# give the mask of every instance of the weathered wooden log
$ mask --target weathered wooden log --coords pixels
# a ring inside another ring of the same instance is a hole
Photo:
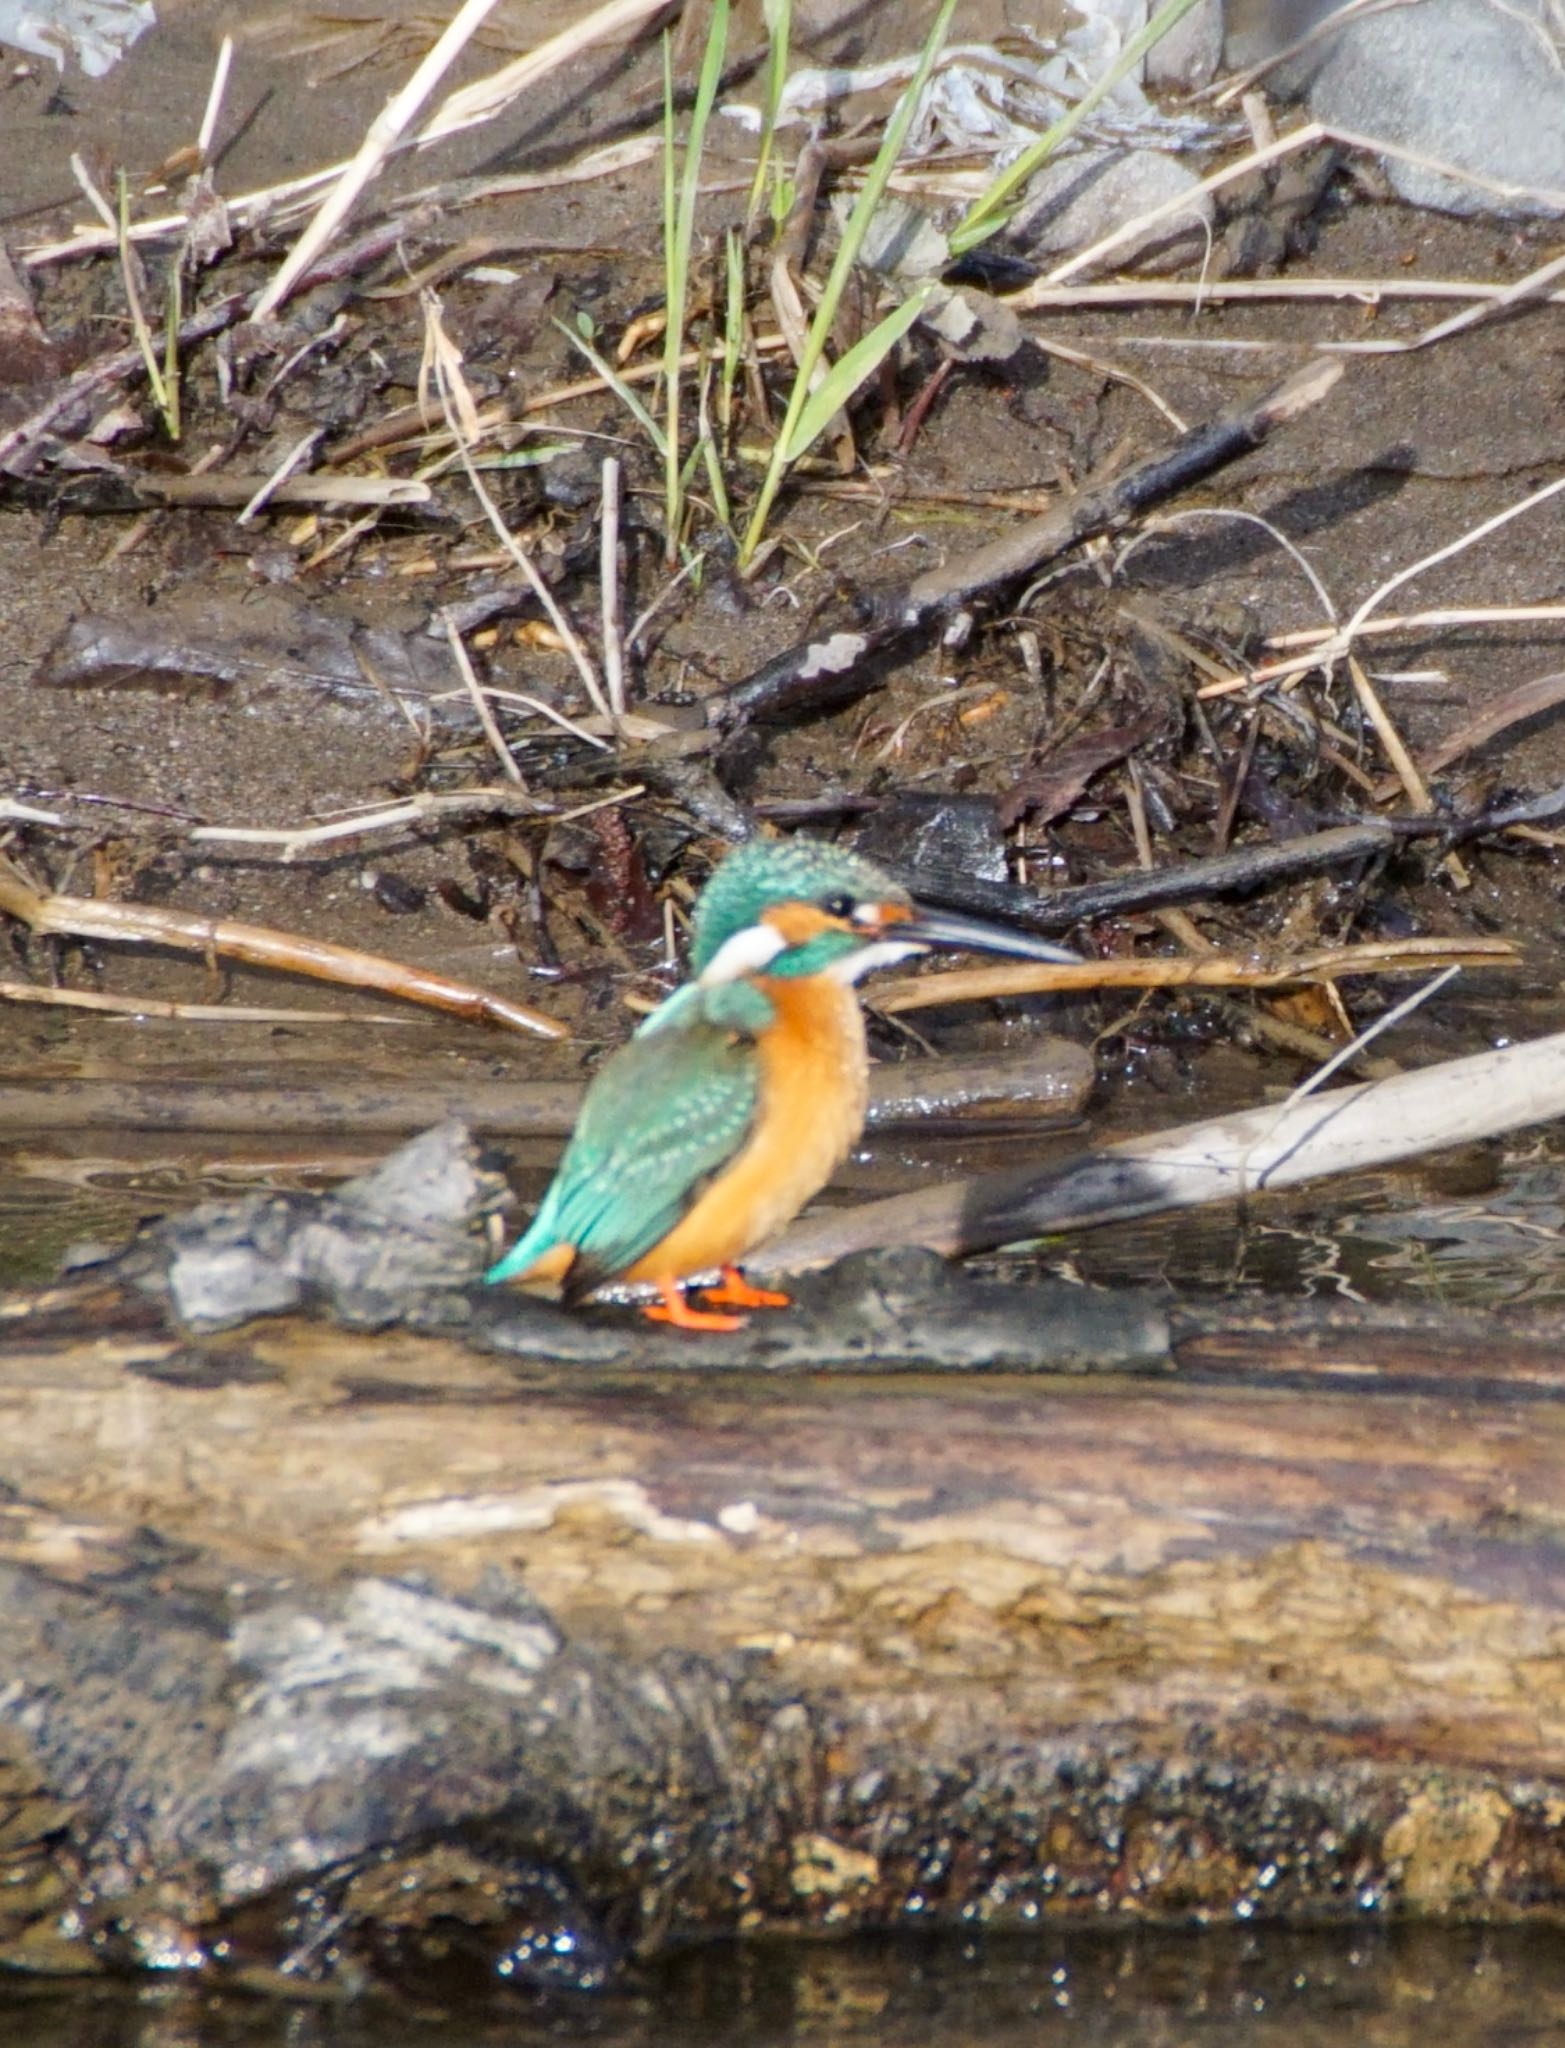
[[[693,1932],[1030,1918],[1070,1910],[1199,1915],[1565,1912],[1565,1326],[1552,1322],[1174,1304],[973,1280],[920,1252],[833,1270],[802,1283],[800,1310],[707,1349],[609,1312],[569,1319],[451,1286],[424,1297],[424,1328],[347,1329],[299,1310],[200,1336],[170,1313],[202,1228],[217,1258],[308,1237],[302,1281],[367,1314],[374,1290],[320,1248],[340,1222],[362,1257],[408,1263],[397,1223],[283,1197],[213,1210],[1,1314],[0,1773],[6,1782],[0,1956],[56,1964],[192,1962],[254,1978],[475,1968],[533,1980],[597,1983],[626,1955]]]
[[[337,1074],[281,1085],[224,1074],[220,1080],[199,1081],[129,1071],[116,1075],[0,1083],[0,1129],[12,1136],[41,1131],[145,1131],[351,1133],[358,1138],[416,1132],[445,1118],[460,1117],[494,1137],[567,1138],[580,1108],[584,1085],[571,1081],[482,1080],[467,1074],[450,1082],[367,1080]],[[1091,1053],[1067,1039],[1044,1035],[1007,1054],[877,1065],[872,1069],[868,1121],[871,1128],[1002,1119],[1066,1121],[1083,1110],[1094,1078]]]

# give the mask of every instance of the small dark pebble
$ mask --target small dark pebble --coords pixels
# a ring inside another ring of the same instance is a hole
[[[371,892],[380,907],[391,914],[409,914],[420,911],[425,907],[427,896],[424,889],[395,874],[384,871],[376,871],[371,881]]]

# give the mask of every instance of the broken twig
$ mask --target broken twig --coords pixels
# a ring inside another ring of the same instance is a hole
[[[211,958],[227,958],[345,986],[361,987],[467,1018],[552,1038],[568,1036],[565,1026],[542,1013],[436,974],[359,950],[259,926],[168,909],[40,892],[8,863],[0,862],[0,910],[24,923],[37,934],[166,947]]]

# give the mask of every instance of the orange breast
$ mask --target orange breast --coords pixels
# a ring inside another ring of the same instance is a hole
[[[853,988],[823,977],[762,979],[761,984],[777,1011],[777,1021],[757,1042],[761,1065],[760,1101],[756,1125],[745,1146],[669,1235],[623,1276],[632,1281],[672,1279],[734,1263],[788,1222],[826,1183],[861,1133],[867,1105],[867,1061],[862,1015]]]

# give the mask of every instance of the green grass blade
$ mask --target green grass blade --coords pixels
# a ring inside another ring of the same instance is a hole
[[[545,466],[560,456],[576,452],[581,444],[574,440],[555,439],[536,442],[526,448],[473,457],[473,467],[482,473],[511,471],[538,466]]]
[[[712,21],[703,58],[686,146],[675,240],[683,275],[688,278],[688,257],[693,240],[695,211],[698,197],[700,169],[705,136],[721,79],[726,50],[729,16],[729,0],[714,0]]]
[[[732,511],[719,453],[715,442],[710,435],[703,435],[699,443],[699,449],[706,469],[708,484],[717,516],[724,529],[732,531]]]
[[[733,400],[744,342],[746,271],[744,244],[737,230],[729,228],[726,238],[726,279],[725,322],[718,407],[719,424],[726,444],[732,432]]]
[[[698,468],[703,462],[703,441],[698,437],[689,450],[681,467],[680,476],[680,487],[682,493],[687,490]]]
[[[792,404],[796,416],[807,398],[810,382],[834,325],[841,298],[872,219],[889,182],[918,102],[948,30],[957,0],[945,0],[924,45],[917,70],[897,104],[848,221],[807,339],[805,354],[795,386]]]
[[[752,227],[759,212],[769,168],[781,98],[785,85],[791,35],[792,13],[791,0],[763,0],[763,15],[768,35],[768,52],[762,91],[762,119],[757,163],[746,207],[746,227]]]
[[[741,569],[754,556],[789,460],[785,452],[796,436],[800,419],[810,399],[812,382],[834,324],[845,286],[872,218],[889,181],[920,98],[948,31],[957,0],[943,0],[920,56],[918,67],[894,110],[877,153],[847,223],[817,311],[811,323],[781,429],[739,555]]]
[[[676,170],[677,152],[671,34],[665,29],[662,40],[663,89],[663,170],[662,215],[665,267],[665,291],[671,294],[677,265],[678,192]]]
[[[892,348],[905,335],[922,312],[934,287],[922,286],[864,336],[837,361],[808,398],[784,450],[784,461],[791,464],[801,459],[837,414],[879,367]]]
[[[648,435],[660,457],[667,458],[667,446],[663,429],[634,390],[592,344],[563,321],[556,318],[553,323],[580,353],[626,407]]]
[[[698,81],[676,206],[674,202],[672,82],[668,39],[664,44],[665,94],[665,265],[666,321],[664,344],[665,398],[665,552],[670,563],[677,557],[684,491],[679,453],[681,402],[680,360],[685,346],[685,317],[701,163],[706,131],[721,78],[728,34],[729,0],[714,0],[712,18]]]
[[[183,290],[180,253],[176,251],[170,265],[166,298],[165,329],[165,348],[163,376],[166,399],[165,419],[170,439],[177,442],[181,432],[181,376],[178,352],[179,331],[182,323]]]
[[[952,255],[959,255],[981,243],[1006,224],[1009,200],[1048,160],[1155,45],[1197,4],[1197,0],[1165,0],[1100,79],[993,182],[949,235]]]

